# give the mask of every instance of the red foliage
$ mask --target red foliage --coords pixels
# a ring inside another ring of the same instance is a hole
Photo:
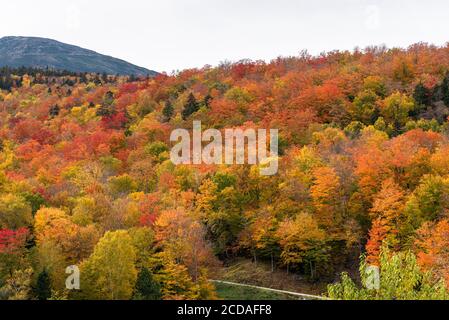
[[[7,229],[0,230],[0,253],[7,254],[18,254],[19,249],[23,248],[29,235],[29,230],[26,228],[21,228],[15,231]]]
[[[123,112],[118,112],[112,115],[108,116],[102,118],[102,124],[105,129],[122,129],[126,123],[127,122],[127,118],[126,117],[125,112],[121,111]]]

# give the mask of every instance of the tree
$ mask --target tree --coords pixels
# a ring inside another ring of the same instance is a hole
[[[441,86],[442,95],[442,99],[445,105],[448,106],[449,106],[449,74],[447,74],[443,80]]]
[[[404,209],[404,221],[401,230],[401,236],[406,239],[412,241],[411,238],[416,230],[426,221],[432,221],[444,217],[449,207],[449,180],[436,175],[427,175],[421,178],[421,181],[419,185],[410,196]]]
[[[310,189],[313,204],[316,211],[316,216],[319,223],[324,229],[335,231],[335,229],[340,227],[342,222],[340,196],[341,198],[341,188],[340,179],[333,168],[327,167],[319,167],[313,170],[314,182]]]
[[[103,236],[95,247],[94,251],[90,257],[81,264],[81,282],[84,283],[83,294],[86,298],[93,299],[120,300],[126,300],[131,298],[137,277],[137,271],[135,266],[136,256],[135,248],[132,243],[132,240],[127,231],[119,230],[120,231],[108,232]]]
[[[173,106],[169,100],[168,99],[165,103],[164,107],[162,111],[162,115],[164,116],[164,120],[165,122],[169,122],[170,121],[174,114],[174,110]]]
[[[190,93],[188,97],[187,102],[184,106],[184,108],[182,112],[182,118],[185,120],[191,115],[199,110],[199,105],[193,93]]]
[[[68,262],[74,263],[89,256],[93,248],[99,237],[98,231],[92,224],[84,227],[75,224],[65,212],[59,209],[53,208],[41,208],[36,214],[34,227],[36,238],[36,242],[39,247],[45,243],[51,242],[54,245],[58,246]]]
[[[446,289],[443,279],[435,282],[431,273],[421,271],[417,263],[416,256],[409,251],[401,252],[393,254],[387,249],[383,248],[380,257],[380,280],[378,289],[370,289],[365,287],[359,288],[351,279],[347,273],[342,274],[340,283],[333,284],[328,286],[328,295],[331,299],[346,300],[440,300],[449,298],[449,294]],[[366,259],[363,255],[361,258],[360,271],[362,282],[365,285],[368,279]]]
[[[105,117],[111,116],[116,113],[115,105],[114,104],[115,100],[114,93],[110,91],[107,91],[103,99],[103,103],[100,108],[99,107],[95,115]]]
[[[164,253],[174,259],[174,260],[187,266],[189,273],[192,277],[194,282],[200,277],[201,269],[206,267],[215,265],[215,258],[209,244],[206,240],[206,234],[203,226],[197,221],[193,220],[191,216],[184,210],[180,209],[163,211],[155,222],[156,238],[163,249]]]
[[[160,284],[154,280],[152,273],[145,267],[140,270],[137,279],[134,294],[134,299],[141,300],[160,300],[162,297]]]
[[[422,226],[416,233],[416,238],[414,243],[415,251],[417,255],[418,263],[423,270],[432,272],[437,278],[441,278],[445,280],[446,284],[449,284],[449,255],[446,248],[449,246],[449,220],[445,219],[438,222],[425,222]]]
[[[399,186],[395,183],[393,179],[387,179],[382,183],[382,187],[378,194],[375,195],[373,206],[370,211],[370,214],[373,220],[372,228],[370,232],[370,237],[366,247],[368,256],[367,257],[370,264],[378,265],[380,250],[384,240],[386,240],[390,246],[397,246],[398,242],[397,236],[399,219],[405,204],[405,197],[404,193]]]
[[[431,103],[432,99],[432,95],[431,90],[430,90],[420,82],[416,86],[414,90],[413,97],[416,102],[419,106],[429,106]]]
[[[51,118],[58,116],[60,112],[60,108],[59,105],[56,104],[50,108],[49,113],[50,117],[53,117]]]
[[[29,227],[32,222],[32,210],[30,206],[23,197],[11,193],[6,194],[2,194],[0,197],[0,229],[18,229],[24,227]]]
[[[355,119],[365,124],[373,124],[377,117],[379,113],[378,102],[379,97],[371,90],[365,90],[358,95],[354,100],[353,105],[354,106],[353,115]]]
[[[36,295],[39,300],[48,300],[51,296],[51,282],[50,277],[48,272],[44,269],[38,276],[36,285],[35,292]]]
[[[109,182],[111,194],[118,198],[133,192],[137,191],[137,184],[132,177],[127,174],[122,174],[124,175],[109,178]]]
[[[161,281],[162,285],[162,294],[164,300],[193,300],[197,298],[197,294],[196,290],[195,285],[188,273],[187,267],[181,264],[177,264],[170,258],[163,254],[163,269],[159,277]]]
[[[325,234],[318,226],[312,215],[305,213],[300,213],[295,220],[286,220],[280,224],[277,234],[282,251],[281,254],[281,261],[287,266],[296,266],[304,264],[305,268],[309,270],[311,278],[315,277],[316,264],[327,261],[328,257],[325,242]]]
[[[33,270],[32,268],[28,268],[24,270],[15,270],[7,280],[4,286],[0,288],[0,300],[6,299],[7,300],[26,300],[30,299]]]
[[[390,228],[386,224],[385,219],[377,218],[372,223],[371,228],[369,232],[368,239],[366,246],[367,258],[367,262],[371,265],[378,266],[382,247],[385,240],[389,234]]]
[[[9,275],[13,274],[13,271],[21,267],[25,267],[27,258],[27,252],[26,245],[29,238],[29,230],[26,228],[21,228],[17,230],[12,230],[6,229],[0,230],[0,283]]]
[[[403,94],[396,92],[391,95],[382,101],[381,108],[381,114],[385,119],[388,122],[392,125],[394,129],[394,133],[398,134],[406,123],[410,112],[414,111],[415,107],[414,101],[409,97]]]

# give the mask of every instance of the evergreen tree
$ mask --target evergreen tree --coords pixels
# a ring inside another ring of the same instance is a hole
[[[54,117],[58,116],[60,112],[60,108],[59,105],[55,104],[57,105],[52,106],[49,111],[49,115],[52,117]]]
[[[139,273],[136,283],[135,290],[134,298],[140,300],[160,300],[162,296],[161,293],[161,288],[159,283],[155,281],[152,274],[148,269],[144,267]]]
[[[210,106],[210,102],[214,99],[213,98],[209,93],[208,95],[206,95],[203,101],[204,106],[208,107]]]
[[[449,107],[449,73],[444,79],[441,85],[442,99],[445,105]]]
[[[114,100],[115,98],[113,92],[109,91],[107,91],[104,97],[102,106],[96,111],[97,116],[101,116],[106,117],[113,115],[115,112]]]
[[[162,113],[164,117],[164,121],[167,122],[171,119],[174,113],[174,109],[170,101],[166,101],[165,105],[162,111]]]
[[[194,96],[192,93],[190,93],[187,101],[182,112],[182,116],[185,121],[190,115],[191,115],[199,110],[199,105]]]
[[[432,99],[431,98],[431,91],[427,88],[421,83],[418,83],[415,88],[413,96],[417,104],[421,106],[426,106],[430,105]]]
[[[51,296],[51,282],[50,277],[47,271],[44,269],[38,276],[37,282],[35,290],[37,298],[40,300],[48,300]]]

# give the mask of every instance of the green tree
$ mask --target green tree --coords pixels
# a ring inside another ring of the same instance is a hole
[[[409,114],[415,110],[415,104],[412,98],[398,92],[391,95],[383,100],[381,111],[382,115],[388,123],[392,125],[394,129],[394,133],[400,133],[402,128],[404,127],[408,119]]]
[[[432,99],[431,90],[430,90],[421,83],[417,84],[414,90],[413,97],[418,105],[422,106],[426,106],[430,105]]]
[[[410,196],[406,204],[404,211],[404,221],[400,233],[401,237],[407,240],[411,240],[410,236],[425,222],[435,220],[443,217],[449,208],[449,200],[447,196],[449,193],[449,179],[445,179],[437,175],[426,175],[421,180],[419,185]]]
[[[182,116],[185,121],[190,115],[191,115],[199,110],[199,105],[196,99],[192,93],[190,93],[187,100],[187,103],[186,103],[182,112]]]
[[[31,225],[32,221],[32,209],[26,200],[21,196],[10,193],[8,194],[4,194],[0,196],[0,229],[18,229],[22,227],[27,227]]]
[[[174,109],[172,104],[170,101],[166,101],[165,104],[165,105],[162,111],[162,115],[164,116],[164,121],[166,122],[170,121],[174,114]]]
[[[353,105],[353,113],[356,120],[361,122],[365,124],[372,124],[377,117],[379,113],[377,104],[377,100],[380,98],[371,90],[365,90],[358,95],[354,100]]]
[[[38,299],[41,300],[48,300],[51,296],[51,282],[50,277],[48,272],[47,272],[45,268],[38,276],[37,282],[36,284],[35,293]]]
[[[447,74],[443,81],[441,85],[441,89],[442,99],[446,106],[449,106],[449,74]]]
[[[121,197],[130,193],[137,191],[137,184],[131,176],[127,174],[123,174],[123,175],[112,177],[108,180],[111,193],[116,197]]]
[[[131,238],[127,231],[119,230],[120,231],[107,232],[100,240],[96,246],[93,253],[81,266],[81,281],[83,284],[83,294],[89,299],[124,300],[131,299],[137,276],[137,271],[135,266],[136,254]]]
[[[140,271],[137,278],[135,289],[134,298],[137,300],[160,300],[162,297],[160,284],[155,280],[152,274],[148,269],[144,267]]]
[[[351,279],[347,273],[341,274],[341,282],[334,284],[328,286],[328,295],[331,299],[346,300],[440,300],[449,298],[444,281],[442,280],[435,282],[432,276],[429,272],[422,272],[417,263],[415,255],[409,251],[392,254],[387,248],[383,248],[380,259],[380,279],[378,289],[370,289],[366,287],[358,287]],[[368,280],[367,266],[364,255],[361,257],[360,272],[362,283],[366,284]]]

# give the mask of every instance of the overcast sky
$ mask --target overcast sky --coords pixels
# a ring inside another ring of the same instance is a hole
[[[124,1],[107,0],[7,0],[0,3],[0,37],[8,35],[37,36],[51,38],[97,51],[158,71],[169,71],[215,64],[225,60],[236,61],[244,58],[269,60],[281,56],[297,55],[303,48],[314,54],[335,49],[350,49],[372,45],[385,44],[389,47],[398,46],[404,47],[421,41],[442,45],[449,41],[449,1],[445,0],[241,0],[131,0]]]

